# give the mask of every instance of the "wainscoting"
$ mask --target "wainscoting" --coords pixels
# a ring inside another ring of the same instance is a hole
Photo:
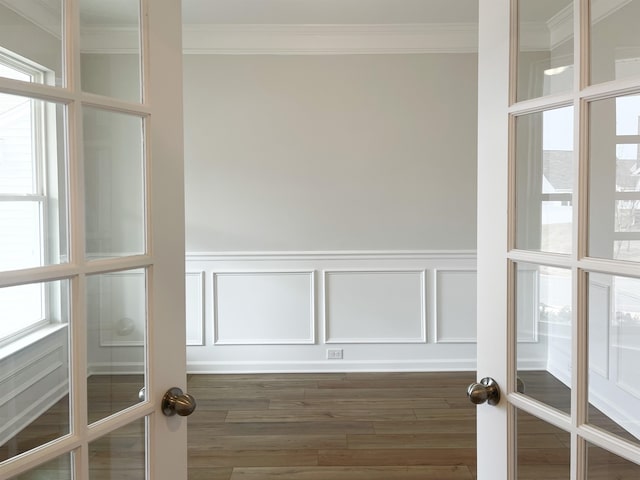
[[[4,357],[0,359],[0,397],[0,446],[5,445],[8,440],[13,437],[68,393],[68,329],[66,325],[52,324],[3,348]]]
[[[187,283],[187,353],[188,371],[193,373],[322,372],[341,371],[428,371],[474,370],[476,360],[476,286],[475,253],[466,251],[430,252],[303,252],[253,253],[188,253],[186,257]],[[338,351],[332,356],[342,357],[329,359],[328,350]]]

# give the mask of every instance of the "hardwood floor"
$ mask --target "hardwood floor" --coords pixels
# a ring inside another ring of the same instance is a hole
[[[276,479],[325,480],[378,479],[469,480],[475,478],[475,408],[466,397],[466,386],[475,379],[475,373],[348,373],[340,374],[199,375],[189,376],[189,392],[198,399],[198,410],[189,420],[189,480],[229,480]]]
[[[466,386],[475,379],[475,373],[338,373],[330,374],[189,375],[188,390],[198,401],[197,411],[188,419],[189,480],[414,480],[470,480],[476,477],[476,408],[466,399]],[[569,478],[570,437],[567,433],[519,410],[517,420],[518,480],[564,480]],[[144,423],[141,419],[93,442],[89,449],[91,479],[144,479]],[[143,379],[138,375],[90,377],[88,383],[90,401],[89,416],[94,421],[135,403]],[[68,399],[64,399],[0,448],[0,461],[65,434],[68,430]],[[599,449],[589,447],[589,480],[634,480],[640,478],[640,467]],[[568,412],[567,388],[546,372],[521,372],[529,394]],[[21,476],[19,480],[66,480],[70,478],[71,464],[68,454]],[[634,441],[639,441],[591,407],[590,418],[601,427]]]

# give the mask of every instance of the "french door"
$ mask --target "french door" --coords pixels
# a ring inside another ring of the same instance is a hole
[[[183,174],[181,75],[181,13],[179,0],[1,0],[0,9],[0,252],[0,478],[39,479],[186,478],[186,421],[179,416],[164,416],[161,401],[167,389],[185,386]]]
[[[493,377],[503,390],[498,406],[478,406],[478,478],[482,480],[516,478],[625,479],[640,478],[640,166],[640,38],[637,27],[640,16],[639,0],[480,0],[479,65],[478,377]]]

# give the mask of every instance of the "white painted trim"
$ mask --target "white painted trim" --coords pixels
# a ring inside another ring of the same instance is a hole
[[[407,250],[376,250],[366,251],[361,251],[250,251],[208,252],[186,252],[186,261],[297,261],[306,260],[317,261],[340,260],[383,260],[437,260],[441,261],[456,260],[476,260],[476,250],[419,250],[415,251]]]
[[[141,55],[141,40],[139,28],[130,26],[110,25],[111,26],[101,27],[93,26],[89,27],[85,26],[81,27],[81,54],[130,54]]]
[[[322,305],[324,332],[324,344],[416,344],[427,343],[427,336],[426,273],[426,269],[381,269],[326,269],[322,271],[322,297],[323,301]],[[327,281],[327,277],[332,274],[366,274],[368,273],[419,273],[421,285],[421,317],[420,324],[421,332],[420,337],[410,338],[339,338],[331,339],[329,329],[329,324],[327,312],[328,302]]]
[[[600,376],[604,379],[609,380],[610,375],[611,363],[610,356],[611,358],[611,318],[614,318],[613,305],[611,294],[611,286],[603,283],[602,282],[590,281],[588,288],[594,287],[604,289],[606,293],[607,303],[607,315],[606,324],[608,328],[606,328],[604,343],[607,347],[607,354],[605,357],[605,363],[604,370],[592,364],[589,356],[588,359],[589,369]],[[589,328],[589,324],[586,325],[590,336],[592,333]]]
[[[43,397],[37,399],[33,403],[24,406],[19,415],[12,418],[0,427],[0,445],[2,445],[19,433],[24,427],[42,415],[65,396],[69,394],[69,382],[67,380]]]
[[[196,271],[185,271],[185,277],[197,277],[198,281],[199,306],[199,311],[200,341],[191,342],[187,337],[187,346],[201,346],[205,345],[205,275],[206,275],[204,270],[200,270]]]
[[[0,0],[0,4],[13,11],[27,20],[39,26],[44,30],[52,35],[56,38],[61,39],[62,28],[62,13],[54,10],[41,0],[32,0],[28,1],[22,0]]]
[[[97,362],[88,365],[87,374],[87,378],[93,375],[145,375],[145,364],[142,362]]]
[[[50,364],[44,369],[39,371],[37,375],[30,377],[28,381],[17,386],[13,390],[4,392],[4,393],[0,398],[0,405],[4,405],[8,402],[36,384],[60,368],[66,368],[68,366],[61,361],[57,361]],[[38,356],[35,360],[28,365],[22,367],[6,378],[3,381],[9,380],[12,376],[16,376],[19,372],[24,370],[37,361],[53,353],[57,350],[62,350],[64,346],[57,346],[59,347],[50,349],[43,354]]]
[[[444,269],[434,269],[433,274],[433,312],[434,334],[434,342],[435,344],[468,343],[475,344],[477,339],[468,337],[467,338],[463,337],[453,338],[455,337],[445,338],[439,334],[440,328],[439,329],[440,321],[438,298],[439,274],[443,272],[471,273],[477,275],[477,271],[472,269],[457,269],[448,268]]]
[[[187,369],[188,374],[224,374],[247,373],[283,373],[346,372],[415,372],[462,371],[474,371],[476,367],[476,357],[472,358],[449,360],[434,359],[416,360],[388,360],[338,361],[333,360],[315,361],[227,361],[189,362]]]
[[[183,54],[247,55],[333,55],[346,54],[473,53],[477,51],[477,25],[473,23],[450,23],[446,24],[191,24],[183,26]],[[81,28],[82,42],[82,53],[113,54],[140,54],[139,31],[133,27],[121,25],[85,27]]]
[[[280,270],[275,269],[273,270],[235,270],[227,271],[217,270],[212,273],[212,293],[213,307],[212,311],[213,319],[213,345],[233,345],[237,346],[246,345],[314,345],[316,340],[315,336],[317,319],[316,320],[317,303],[315,294],[316,288],[316,279],[315,270],[296,269]],[[221,341],[218,336],[218,292],[217,277],[223,275],[235,276],[252,275],[292,275],[306,274],[309,277],[310,299],[309,325],[310,337],[303,339],[275,339],[267,341],[235,340],[231,340]]]
[[[303,25],[271,24],[267,25],[253,24],[223,25],[219,24],[185,25],[183,29],[183,48],[185,54],[225,54],[229,55],[258,54],[284,55],[299,54],[395,54],[418,53],[472,53],[477,51],[477,25],[473,23],[450,23],[448,24],[375,24],[361,25],[339,24],[332,25],[324,24]]]

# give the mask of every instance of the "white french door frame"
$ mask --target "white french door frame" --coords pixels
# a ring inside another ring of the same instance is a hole
[[[0,273],[0,287],[58,280],[69,280],[71,317],[69,325],[70,406],[71,416],[70,433],[41,447],[0,463],[0,478],[13,477],[60,456],[73,452],[72,470],[76,479],[88,479],[89,464],[88,443],[136,420],[147,419],[147,478],[160,479],[186,478],[186,419],[162,416],[160,404],[163,393],[173,386],[186,388],[186,349],[184,321],[184,222],[181,6],[180,0],[140,0],[142,76],[143,102],[135,103],[86,93],[81,90],[79,0],[63,0],[63,41],[65,86],[59,87],[0,78],[0,92],[63,104],[66,108],[67,173],[68,177],[69,263]],[[83,157],[82,108],[87,106],[141,117],[143,125],[145,194],[145,254],[90,261],[85,256],[84,168]],[[87,367],[86,284],[88,275],[136,268],[147,269],[146,386],[146,399],[141,402],[91,425],[87,425]]]
[[[574,92],[517,102],[515,89],[518,63],[518,0],[480,0],[479,55],[478,230],[478,378],[493,376],[503,388],[503,398],[498,407],[478,406],[478,479],[516,479],[516,455],[515,414],[517,407],[569,433],[571,437],[571,480],[586,479],[586,441],[633,462],[640,464],[640,447],[587,424],[588,372],[587,272],[639,277],[640,268],[637,264],[587,257],[588,224],[588,195],[589,104],[596,100],[640,92],[640,79],[636,78],[589,85],[589,0],[574,0]],[[569,256],[515,249],[515,117],[565,106],[574,106],[574,172],[572,252]],[[572,353],[571,416],[567,415],[516,391],[515,266],[517,261],[569,269],[572,274]]]

